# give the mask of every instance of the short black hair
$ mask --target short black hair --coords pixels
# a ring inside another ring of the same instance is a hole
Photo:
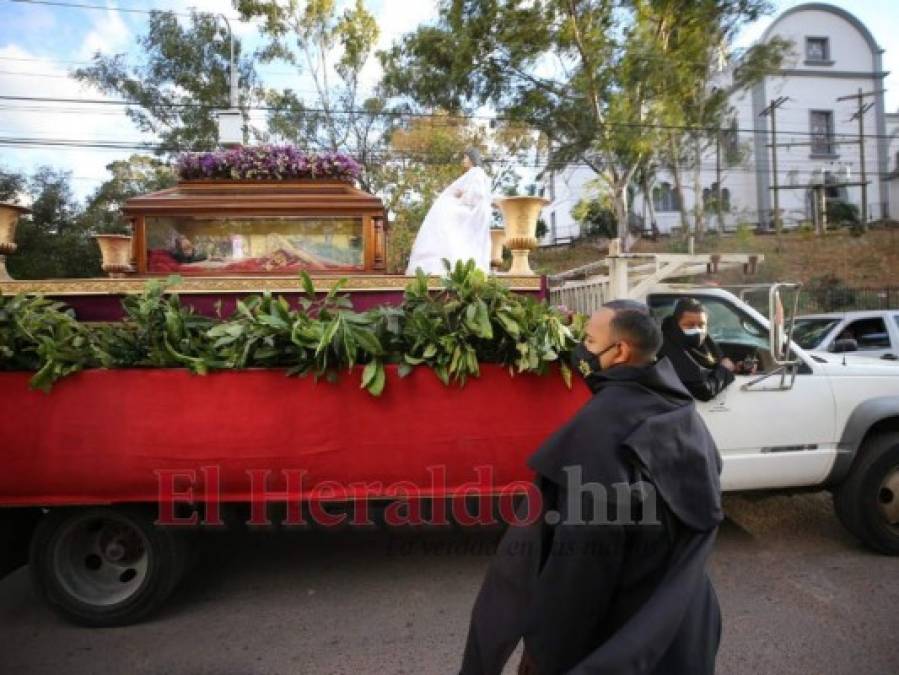
[[[615,313],[609,325],[614,334],[623,338],[632,346],[642,360],[646,362],[651,361],[662,345],[662,335],[659,327],[648,308],[645,304],[632,300],[615,300],[602,305]]]
[[[679,321],[684,313],[699,313],[706,314],[708,313],[705,307],[698,299],[691,297],[681,297],[675,305],[673,315],[675,321]]]
[[[463,154],[468,157],[471,162],[473,166],[482,166],[483,162],[481,152],[475,147],[471,146],[466,148]]]

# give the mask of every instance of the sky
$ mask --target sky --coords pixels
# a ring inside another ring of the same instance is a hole
[[[170,9],[184,13],[191,9],[235,16],[230,0],[49,0],[47,4],[18,0],[0,0],[0,96],[19,96],[82,99],[105,98],[97,91],[81,85],[67,75],[71,70],[87,63],[97,51],[105,54],[134,53],[134,39],[145,31],[148,15],[124,10]],[[60,138],[84,140],[153,141],[140,134],[118,107],[65,105],[68,112],[47,112],[48,105],[0,99],[0,138]],[[0,145],[0,168],[30,172],[42,164],[71,171],[76,194],[83,199],[107,177],[106,164],[127,157],[132,151],[99,149],[46,147],[12,148]],[[890,38],[899,28],[899,0],[835,0],[831,3],[856,14],[884,49],[884,69],[892,73],[885,79],[887,111],[899,111],[899,47],[889,50]],[[367,0],[366,5],[376,17],[381,31],[379,48],[387,47],[402,34],[437,17],[437,0]],[[257,67],[266,84],[309,91],[311,85],[290,72],[285,63]],[[743,47],[758,39],[777,13],[746,28],[738,41]],[[234,32],[250,49],[258,43],[255,25],[232,21]],[[373,62],[363,76],[371,84],[379,80],[379,67]],[[774,0],[778,13],[802,2],[798,0]],[[59,6],[64,3],[95,5],[100,9]]]

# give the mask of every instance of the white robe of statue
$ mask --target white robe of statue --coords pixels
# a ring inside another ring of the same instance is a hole
[[[406,274],[414,276],[419,266],[427,274],[442,276],[446,273],[441,260],[446,257],[454,268],[457,260],[466,261],[471,258],[475,259],[476,266],[486,273],[490,272],[492,203],[491,182],[485,171],[480,166],[473,166],[447,187],[437,198],[424,219],[412,248]]]

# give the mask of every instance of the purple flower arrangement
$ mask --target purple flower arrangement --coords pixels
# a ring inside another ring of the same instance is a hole
[[[177,175],[182,179],[268,180],[326,179],[352,182],[360,177],[362,166],[351,157],[340,153],[308,154],[292,145],[263,145],[259,146],[238,146],[232,149],[193,153],[184,153],[176,160]]]

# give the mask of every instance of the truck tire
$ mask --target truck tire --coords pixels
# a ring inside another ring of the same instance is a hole
[[[885,432],[866,440],[862,447],[859,461],[852,468],[847,478],[834,491],[834,502],[837,515],[846,528],[872,549],[891,555],[899,555],[899,432]]]
[[[137,622],[158,609],[169,596],[184,573],[190,555],[184,533],[153,526],[153,510],[137,507],[87,507],[87,508],[51,510],[42,520],[35,531],[30,550],[31,577],[36,591],[51,607],[65,618],[77,624],[93,627],[119,626]]]

